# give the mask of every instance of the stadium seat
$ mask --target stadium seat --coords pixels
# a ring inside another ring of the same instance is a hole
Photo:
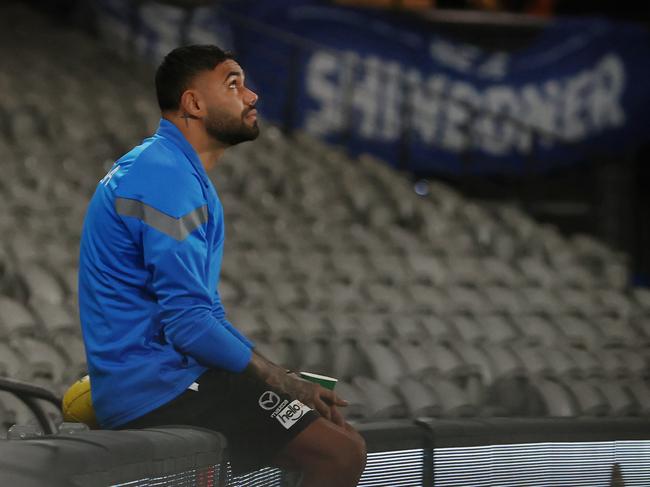
[[[595,293],[590,289],[577,289],[569,287],[562,287],[559,295],[568,312],[573,313],[578,313],[584,316],[590,316],[594,314],[594,310],[598,310],[599,306]]]
[[[468,314],[455,314],[448,316],[448,319],[457,331],[463,341],[471,343],[481,343],[486,341],[489,331],[474,320],[472,315]]]
[[[446,345],[434,343],[428,347],[432,363],[439,376],[446,378],[453,379],[465,378],[476,370],[465,361],[463,357],[458,350],[460,343],[453,343]]]
[[[0,341],[0,375],[16,379],[27,380],[32,377],[32,368],[22,353],[16,350],[5,341]]]
[[[250,276],[242,287],[243,291],[243,299],[239,307],[250,308],[258,308],[268,306],[273,306],[273,301],[272,294],[270,294],[268,285],[266,281],[258,276],[254,277]]]
[[[330,326],[330,320],[333,322],[338,321],[333,318],[334,314],[322,314],[314,312],[297,309],[287,309],[286,312],[291,318],[296,327],[300,328],[306,340],[317,339],[327,341],[333,338],[333,334],[338,337],[338,332],[334,333],[332,324]]]
[[[380,341],[385,343],[389,343],[394,339],[394,335],[390,326],[389,319],[390,315],[385,313],[367,313],[361,313],[356,315],[356,323],[358,324],[359,338],[364,341]]]
[[[485,337],[487,341],[495,343],[509,343],[521,339],[522,337],[519,330],[515,327],[510,319],[505,314],[477,314],[474,319],[485,331]]]
[[[257,311],[249,310],[242,306],[232,307],[228,309],[227,319],[235,326],[254,341],[259,340],[270,340],[271,331],[264,321],[259,317],[259,313]]]
[[[483,266],[485,274],[485,284],[490,285],[501,286],[511,288],[519,286],[523,283],[523,278],[516,268],[510,265],[506,261],[493,257],[487,257],[483,259]]]
[[[367,412],[366,419],[371,419],[376,420],[380,419],[401,418],[407,417],[407,409],[400,397],[389,387],[377,381],[367,377],[357,377],[353,379],[352,384],[358,388],[363,393]]]
[[[558,382],[545,379],[541,379],[533,382],[536,388],[540,394],[544,404],[546,415],[553,417],[574,417],[579,415],[580,411],[575,399],[566,386]]]
[[[316,311],[322,311],[328,309],[331,305],[331,297],[327,291],[327,287],[318,282],[307,281],[303,288],[306,298],[306,307],[311,310]]]
[[[331,343],[332,353],[330,361],[327,365],[327,370],[333,370],[332,374],[328,374],[347,381],[352,381],[355,377],[362,376],[371,376],[372,372],[372,368],[366,359],[366,355],[363,351],[361,346],[357,342],[350,340],[343,340]]]
[[[364,353],[365,359],[370,366],[372,377],[376,380],[389,386],[393,386],[409,373],[407,366],[399,355],[392,348],[385,344],[379,342],[361,343],[360,348]]]
[[[594,284],[594,275],[586,268],[574,262],[568,265],[564,265],[557,267],[558,278],[557,280],[562,282],[567,288],[588,289]]]
[[[561,342],[568,344],[572,346],[594,349],[603,343],[604,338],[599,329],[583,319],[570,315],[557,313],[554,318],[557,328],[562,332],[563,336]]]
[[[331,259],[331,262],[328,271],[334,273],[335,275],[350,276],[350,279],[354,279],[357,276],[362,276],[367,274],[370,264],[362,254],[356,253],[348,253],[341,255],[337,255]],[[323,269],[327,268],[325,262],[323,265]]]
[[[406,257],[406,259],[410,267],[410,272],[418,280],[436,285],[441,285],[446,282],[449,271],[439,258],[431,255],[409,252]]]
[[[407,378],[397,384],[397,390],[408,410],[409,416],[414,418],[423,417],[436,417],[441,416],[443,411],[438,399],[432,389],[424,385],[421,381],[409,378]]]
[[[602,348],[596,351],[596,355],[601,363],[607,377],[613,379],[629,377],[630,375],[630,371],[628,367],[628,363],[634,365],[634,360],[628,362],[623,359],[623,355],[627,352],[619,352],[619,350],[610,348]]]
[[[302,341],[305,339],[302,328],[297,325],[289,314],[283,311],[283,306],[276,308],[264,308],[260,310],[259,315],[262,321],[266,324],[266,328],[268,329],[273,340],[280,340],[282,339],[292,341]]]
[[[511,376],[497,379],[493,384],[485,388],[483,402],[483,406],[481,411],[482,415],[491,416],[520,417],[537,417],[545,415],[543,400],[531,379],[523,376]]]
[[[522,275],[529,284],[538,287],[548,288],[554,284],[557,279],[550,266],[539,260],[531,257],[520,259],[518,265]]]
[[[52,274],[42,266],[34,264],[21,265],[21,274],[26,283],[29,293],[30,299],[37,301],[42,301],[53,304],[60,304],[64,302],[65,298],[65,292],[60,284]]]
[[[17,337],[11,340],[11,345],[25,357],[31,368],[32,375],[29,379],[48,385],[53,383],[57,384],[69,382],[70,377],[67,376],[67,363],[63,355],[48,342],[42,339],[33,337]]]
[[[86,374],[88,369],[86,362],[85,347],[82,339],[78,334],[71,330],[66,330],[55,334],[51,337],[51,341],[63,354],[66,360],[67,366],[65,375],[74,379],[81,377]]]
[[[519,315],[530,311],[527,305],[527,303],[520,294],[514,289],[497,286],[484,286],[482,291],[486,296],[495,312],[502,312],[514,315]]]
[[[633,303],[631,299],[622,292],[616,289],[600,289],[595,292],[598,298],[605,310],[619,316],[628,316],[631,312],[633,308]]]
[[[328,308],[333,309],[352,312],[362,310],[364,307],[364,301],[361,296],[360,291],[356,285],[349,283],[335,281],[327,283],[323,290],[323,295],[328,296],[325,298],[328,303]]]
[[[300,361],[300,370],[328,375],[332,375],[342,380],[351,377],[356,372],[353,370],[347,371],[348,363],[342,361],[338,370],[336,369],[337,364],[333,362],[333,345],[329,340],[325,340],[314,338],[308,340],[300,345],[299,350],[296,354]]]
[[[387,316],[387,320],[391,334],[403,342],[422,343],[429,338],[429,334],[422,324],[419,316],[398,313]]]
[[[460,364],[456,364],[451,377],[464,379],[469,376],[476,375],[480,376],[482,384],[487,385],[492,384],[496,379],[493,366],[491,359],[484,349],[480,346],[463,342],[453,342],[451,347],[461,360]]]
[[[408,291],[411,310],[417,312],[427,314],[445,315],[451,312],[453,307],[447,294],[439,288],[428,284],[414,284],[409,287]]]
[[[425,382],[433,391],[439,402],[441,410],[441,415],[449,417],[469,417],[478,415],[478,409],[472,402],[468,393],[455,383],[449,380],[436,377],[426,377]]]
[[[520,291],[524,300],[526,311],[532,313],[545,313],[552,309],[554,313],[560,313],[563,309],[563,305],[560,299],[550,288],[536,287],[523,287]]]
[[[6,296],[0,296],[0,323],[5,334],[11,335],[20,334],[26,334],[33,335],[38,332],[38,326],[36,320],[27,307],[15,300]]]
[[[365,419],[368,413],[367,412],[366,401],[362,391],[361,391],[354,385],[348,382],[338,380],[336,387],[335,392],[349,403],[347,406],[340,409],[348,421],[352,421]]]
[[[526,371],[527,376],[535,378],[538,377],[546,377],[546,378],[554,376],[554,371],[546,359],[543,348],[538,346],[524,345],[519,346],[513,346],[512,350],[518,357]]]
[[[501,378],[522,377],[526,375],[524,366],[514,352],[509,347],[498,344],[487,344],[482,347],[490,360],[492,368],[492,375],[496,381]]]
[[[646,288],[637,288],[632,291],[633,297],[636,301],[639,306],[643,309],[650,312],[650,290]]]
[[[601,341],[602,346],[607,347],[615,347],[620,348],[637,346],[642,344],[647,345],[650,343],[646,338],[645,334],[634,328],[630,323],[627,318],[619,317],[613,317],[610,315],[592,316],[591,321],[602,336]]]
[[[291,361],[291,357],[287,356],[286,351],[274,346],[269,342],[257,341],[255,344],[256,350],[265,357],[274,362],[280,365],[288,368],[288,364],[287,362]]]
[[[429,350],[427,346],[419,343],[404,341],[398,341],[391,343],[391,347],[405,366],[406,373],[413,377],[422,377],[433,373],[437,370]]]
[[[395,286],[375,282],[366,285],[366,291],[372,303],[373,308],[382,312],[397,312],[404,311],[406,302],[400,288]]]
[[[603,378],[606,374],[605,370],[602,364],[602,360],[596,351],[579,348],[571,348],[566,351],[574,360],[579,370],[580,376],[585,379],[592,378]]]
[[[275,299],[276,306],[280,308],[295,307],[305,307],[306,303],[306,297],[300,286],[296,283],[282,280],[274,283],[270,288],[271,291]]]
[[[451,271],[448,277],[454,285],[461,288],[466,287],[478,287],[485,283],[486,279],[486,274],[483,268],[483,261],[477,257],[464,255],[456,257],[449,257],[446,263],[446,265]]]
[[[79,324],[74,314],[70,312],[64,304],[56,304],[45,301],[32,301],[32,307],[34,313],[42,325],[43,329],[50,333],[54,334],[58,332],[76,332],[79,328]]]
[[[379,339],[387,339],[389,335],[388,330],[381,317],[383,315],[373,314],[371,315],[377,318],[366,318],[365,326],[363,329],[359,322],[360,315],[355,313],[345,313],[335,311],[328,313],[324,313],[324,323],[329,323],[327,329],[330,334],[329,338],[346,339],[352,339],[357,340],[362,336],[375,337]]]
[[[633,416],[638,414],[640,408],[633,395],[626,387],[617,380],[600,380],[598,381],[592,381],[593,385],[603,394],[609,405],[609,414],[612,416]]]
[[[614,348],[613,350],[618,356],[623,363],[623,366],[626,374],[631,378],[646,379],[650,378],[650,366],[647,349],[637,348]]]
[[[297,370],[302,360],[301,354],[302,349],[296,341],[288,339],[279,339],[271,342],[269,347],[273,349],[273,354],[277,359],[277,363],[290,370]]]
[[[566,348],[552,347],[548,347],[544,350],[543,354],[550,368],[555,376],[559,378],[574,378],[580,376],[580,370],[572,354]]]
[[[523,314],[516,314],[512,315],[512,321],[517,327],[525,342],[537,345],[537,344],[551,347],[561,342],[560,336],[560,332],[555,324],[546,316],[542,314],[534,314],[527,313]]]
[[[485,299],[483,295],[476,288],[468,286],[450,286],[447,291],[450,301],[452,311],[456,313],[465,313],[484,314],[491,311],[490,301]]]
[[[219,283],[218,291],[221,299],[225,306],[227,304],[232,306],[237,304],[241,301],[242,297],[242,293],[236,284],[229,277],[225,276],[221,276]]]
[[[650,387],[647,380],[636,378],[624,382],[623,385],[635,400],[635,404],[638,409],[638,413],[643,416],[648,416],[650,413]]]
[[[422,314],[420,317],[422,324],[427,334],[427,337],[434,343],[446,343],[453,341],[460,340],[460,336],[456,330],[447,319],[444,319],[437,315]]]
[[[369,253],[368,257],[371,263],[372,271],[377,280],[398,283],[406,282],[410,276],[410,272],[406,262],[402,255],[395,253],[381,253]]]
[[[580,416],[607,416],[610,412],[610,404],[598,387],[587,381],[581,380],[565,380],[564,382],[571,390],[576,400]]]

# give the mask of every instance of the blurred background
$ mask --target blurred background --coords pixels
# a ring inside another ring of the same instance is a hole
[[[5,1],[0,8],[0,156],[2,163],[0,230],[0,374],[41,384],[60,392],[85,371],[85,357],[78,324],[76,275],[80,229],[88,199],[114,160],[156,129],[159,117],[153,89],[153,71],[165,53],[183,43],[214,43],[234,51],[246,72],[248,84],[259,94],[263,133],[257,141],[231,149],[211,175],[226,211],[227,237],[220,290],[230,321],[252,338],[263,353],[289,367],[337,376],[341,394],[351,401],[347,417],[359,421],[421,417],[649,416],[650,412],[650,235],[648,150],[650,139],[650,44],[648,12],[628,2],[550,0],[256,1],[200,1]],[[4,427],[30,421],[30,413],[7,393],[0,393],[0,418]]]

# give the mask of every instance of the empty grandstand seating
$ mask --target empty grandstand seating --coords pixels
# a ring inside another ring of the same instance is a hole
[[[340,377],[339,391],[352,402],[346,414],[354,420],[432,416],[620,416],[649,414],[650,292],[628,287],[626,259],[588,236],[564,237],[551,227],[537,224],[515,206],[471,201],[443,183],[430,182],[428,196],[417,196],[406,176],[367,156],[352,161],[341,151],[300,132],[288,138],[272,125],[264,122],[260,139],[229,150],[211,175],[225,207],[227,235],[220,291],[231,321],[255,341],[263,353],[287,366]],[[0,102],[0,156],[3,166],[0,197],[4,210],[0,218],[0,374],[44,384],[59,392],[84,372],[84,357],[76,309],[76,262],[84,209],[95,186],[113,160],[154,130],[158,119],[150,71],[123,60],[83,34],[53,28],[45,18],[11,4],[2,8],[0,88],[5,95]],[[0,433],[13,422],[30,422],[29,413],[5,394],[0,394]]]

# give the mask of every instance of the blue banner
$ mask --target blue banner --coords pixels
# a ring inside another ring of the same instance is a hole
[[[407,159],[410,170],[450,173],[511,173],[543,171],[599,155],[611,155],[649,140],[650,114],[650,33],[640,26],[597,19],[558,19],[546,25],[534,39],[519,50],[497,51],[459,42],[432,31],[431,24],[405,17],[394,18],[387,12],[345,8],[316,1],[260,0],[225,2],[221,10],[204,8],[184,24],[185,33],[201,32],[205,41],[212,26],[227,46],[235,49],[247,75],[260,95],[260,111],[266,118],[302,129],[336,143],[343,143],[355,153],[370,152],[394,164]],[[142,17],[142,32],[161,32],[161,25],[151,26],[151,15]]]

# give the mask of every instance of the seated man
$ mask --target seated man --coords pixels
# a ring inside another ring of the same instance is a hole
[[[332,391],[298,377],[260,356],[250,341],[227,321],[217,291],[224,241],[223,207],[207,174],[228,147],[257,137],[259,132],[256,109],[257,95],[246,87],[243,70],[231,55],[214,46],[187,46],[170,51],[156,72],[156,90],[162,116],[157,132],[118,160],[98,185],[87,210],[81,242],[79,270],[79,305],[95,411],[101,427],[117,429],[182,424],[211,428],[226,435],[235,474],[270,464],[303,471],[303,486],[336,485],[342,487],[356,485],[365,465],[365,445],[362,437],[345,422],[337,407],[347,404]]]

